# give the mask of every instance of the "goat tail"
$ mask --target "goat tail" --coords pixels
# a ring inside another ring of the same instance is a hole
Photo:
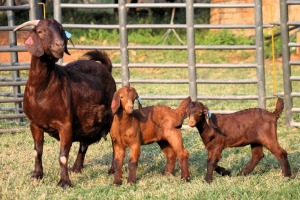
[[[91,50],[93,51],[89,51],[84,54],[81,59],[90,60],[98,61],[102,63],[102,64],[106,66],[106,67],[111,74],[112,70],[112,63],[106,52],[97,50]]]
[[[187,117],[186,109],[190,102],[191,102],[191,98],[190,97],[186,97],[188,98],[183,99],[179,105],[175,110],[175,111],[182,121]]]
[[[278,98],[276,105],[276,107],[273,113],[276,117],[276,120],[278,120],[278,117],[279,119],[281,113],[282,113],[284,106],[284,102],[282,98]]]

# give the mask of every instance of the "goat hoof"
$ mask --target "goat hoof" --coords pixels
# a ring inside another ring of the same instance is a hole
[[[33,172],[31,176],[32,178],[37,179],[42,179],[43,177],[43,173],[41,172]]]
[[[291,177],[292,176],[291,172],[287,172],[289,173],[284,173],[283,176],[286,177]]]
[[[118,186],[122,185],[122,180],[117,180],[119,181],[114,181],[113,183]]]
[[[246,172],[242,171],[238,173],[238,176],[246,176],[250,174],[250,172]]]
[[[209,184],[211,184],[212,183],[212,179],[205,178],[205,181]]]
[[[72,186],[70,180],[66,181],[64,180],[60,180],[57,185],[58,186],[65,190],[66,188],[67,190],[67,188]]]
[[[81,173],[83,169],[83,167],[79,167],[74,165],[71,169],[72,172],[77,173]]]
[[[127,183],[130,184],[136,184],[137,181],[135,180],[127,180]]]
[[[186,182],[191,182],[190,177],[186,177],[188,178],[182,178],[182,180],[184,180]]]
[[[110,168],[108,171],[108,175],[109,173],[110,175],[115,173],[115,172],[114,168]]]

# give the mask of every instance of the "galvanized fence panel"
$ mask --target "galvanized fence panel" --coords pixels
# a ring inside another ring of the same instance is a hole
[[[216,4],[196,3],[192,0],[188,0],[184,3],[157,3],[129,4],[124,0],[119,0],[118,4],[75,4],[63,3],[59,0],[54,0],[54,18],[58,21],[62,23],[64,27],[70,29],[74,28],[89,29],[114,29],[119,30],[120,45],[75,45],[75,47],[68,45],[69,49],[89,50],[93,49],[112,50],[119,51],[121,59],[119,63],[114,63],[114,68],[121,69],[122,79],[115,81],[121,85],[127,85],[135,83],[142,84],[183,84],[188,85],[189,90],[189,94],[178,94],[174,95],[154,94],[140,96],[144,99],[149,100],[178,100],[190,95],[193,100],[199,99],[203,100],[252,100],[257,101],[258,107],[266,108],[266,98],[273,98],[274,96],[266,96],[265,87],[264,60],[263,35],[263,29],[270,25],[263,25],[262,18],[262,0],[254,0],[253,3],[225,4],[227,3]],[[255,15],[254,24],[195,24],[194,15],[194,10],[197,8],[252,8]],[[255,44],[251,45],[197,45],[195,42],[195,31],[199,29],[253,29],[255,32]],[[127,10],[130,8],[181,8],[185,9],[186,15],[186,24],[128,24],[127,17]],[[128,43],[128,30],[131,29],[182,29],[186,31],[187,40],[181,45],[133,45]],[[96,8],[101,9],[117,9],[119,18],[118,24],[93,24],[69,24],[63,23],[62,16],[62,10],[71,8],[86,9]],[[222,64],[216,63],[202,63],[196,62],[196,51],[200,50],[252,50],[256,52],[256,57],[255,62],[246,64],[226,63]],[[181,50],[187,52],[187,63],[129,63],[129,50]],[[12,70],[15,74],[12,75],[12,80],[8,83],[4,80],[0,80],[0,85],[5,86],[7,85],[18,88],[11,94],[2,93],[1,103],[14,102],[19,105],[22,101],[22,92],[19,88],[25,84],[26,79],[18,80],[18,70],[27,70],[30,65],[18,62],[17,57],[12,56],[12,61],[9,65],[1,63],[0,70],[5,71]],[[173,68],[184,69],[188,71],[188,79],[138,79],[130,78],[130,68]],[[256,69],[256,77],[249,79],[218,80],[204,79],[200,79],[197,75],[197,70],[205,68],[214,69]],[[198,86],[205,84],[241,84],[246,87],[248,85],[257,85],[257,94],[215,95],[212,93],[208,95],[198,94]],[[18,47],[15,42],[9,47],[0,47],[0,52],[12,52],[25,51],[24,46]],[[15,109],[14,114],[0,114],[1,119],[24,117],[20,106]],[[30,0],[30,4],[25,7],[31,11],[36,8],[36,4],[34,0]],[[14,27],[13,23],[8,27],[0,27],[0,29],[5,30],[12,31]],[[31,13],[31,19],[35,19],[38,17]],[[20,7],[9,7],[9,9],[17,9]],[[223,110],[220,112],[233,112],[229,110]]]
[[[296,42],[292,42],[289,34],[289,28],[295,26],[300,27],[300,21],[289,21],[289,15],[288,8],[294,6],[300,5],[300,1],[286,0],[280,0],[280,25],[281,29],[282,49],[282,60],[283,72],[284,94],[285,104],[286,124],[289,126],[293,126],[300,127],[300,108],[299,99],[300,95],[297,83],[300,81],[300,76],[293,73],[292,70],[300,66],[300,62],[296,60],[291,60],[290,53],[292,47],[299,47],[300,44]]]
[[[118,29],[120,33],[120,46],[96,46],[76,45],[75,49],[119,49],[121,57],[121,63],[113,66],[121,66],[122,70],[122,80],[116,80],[123,85],[127,85],[131,83],[167,83],[189,84],[189,95],[194,99],[257,99],[259,107],[265,107],[266,97],[265,89],[264,70],[263,35],[262,12],[262,7],[261,0],[255,0],[253,4],[225,4],[217,4],[195,3],[189,0],[184,3],[145,3],[139,4],[135,3],[129,4],[124,0],[120,0],[118,4],[92,4],[94,5],[61,3],[60,0],[54,0],[54,17],[67,28],[103,29]],[[254,24],[233,24],[229,25],[219,24],[215,25],[207,24],[194,24],[194,8],[253,8],[255,15]],[[196,29],[255,29],[255,45],[196,45],[194,39]],[[147,29],[145,28],[160,29],[186,29],[187,39],[186,44],[180,45],[128,45],[127,29]],[[127,8],[186,8],[186,24],[127,24]],[[64,24],[61,17],[62,9],[77,8],[86,9],[95,8],[104,9],[113,8],[118,9],[119,21],[119,25],[105,25],[97,24],[93,25],[81,24]],[[212,64],[196,63],[196,50],[256,50],[256,62],[252,64]],[[143,64],[129,63],[128,58],[129,57],[128,50],[160,50],[162,49],[167,50],[186,50],[188,53],[188,63],[168,64],[164,63],[158,64],[153,64],[145,63]],[[225,68],[235,67],[242,68],[257,68],[257,77],[253,80],[205,80],[196,78],[196,68],[208,68],[206,67]],[[188,68],[189,79],[171,80],[140,80],[130,79],[129,68],[138,68],[141,67],[159,67],[163,68],[168,67]],[[224,96],[220,97],[216,96],[205,96],[197,94],[197,84],[209,84],[211,83],[220,84],[257,84],[258,90],[258,94],[248,95],[244,95]],[[182,99],[187,94],[171,96],[170,95],[151,95],[143,96],[144,99]],[[70,50],[75,47],[69,46]]]

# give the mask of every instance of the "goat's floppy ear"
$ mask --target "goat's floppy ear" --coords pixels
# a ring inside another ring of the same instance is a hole
[[[68,31],[63,30],[63,38],[65,46],[65,53],[69,55],[71,55],[68,50],[67,47],[68,40],[70,40],[71,44],[75,47],[73,42],[71,38],[72,34],[71,36],[71,33],[67,32]]]
[[[217,128],[217,127],[213,122],[212,118],[212,114],[208,109],[206,106],[203,111],[203,112],[205,115],[206,123],[212,128]]]
[[[120,106],[120,98],[118,93],[116,92],[115,91],[112,101],[111,106],[112,114],[114,115],[118,110]]]
[[[33,29],[32,32],[31,30],[25,40],[25,47],[29,53],[31,53],[33,56],[40,57],[44,54],[44,50],[43,47],[42,42],[37,34]]]

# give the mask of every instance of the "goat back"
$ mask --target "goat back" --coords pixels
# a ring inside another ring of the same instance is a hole
[[[111,74],[112,70],[112,65],[111,61],[106,53],[107,52],[102,51],[94,50],[93,51],[89,51],[84,54],[80,59],[87,60],[91,60],[101,62],[107,69]]]

